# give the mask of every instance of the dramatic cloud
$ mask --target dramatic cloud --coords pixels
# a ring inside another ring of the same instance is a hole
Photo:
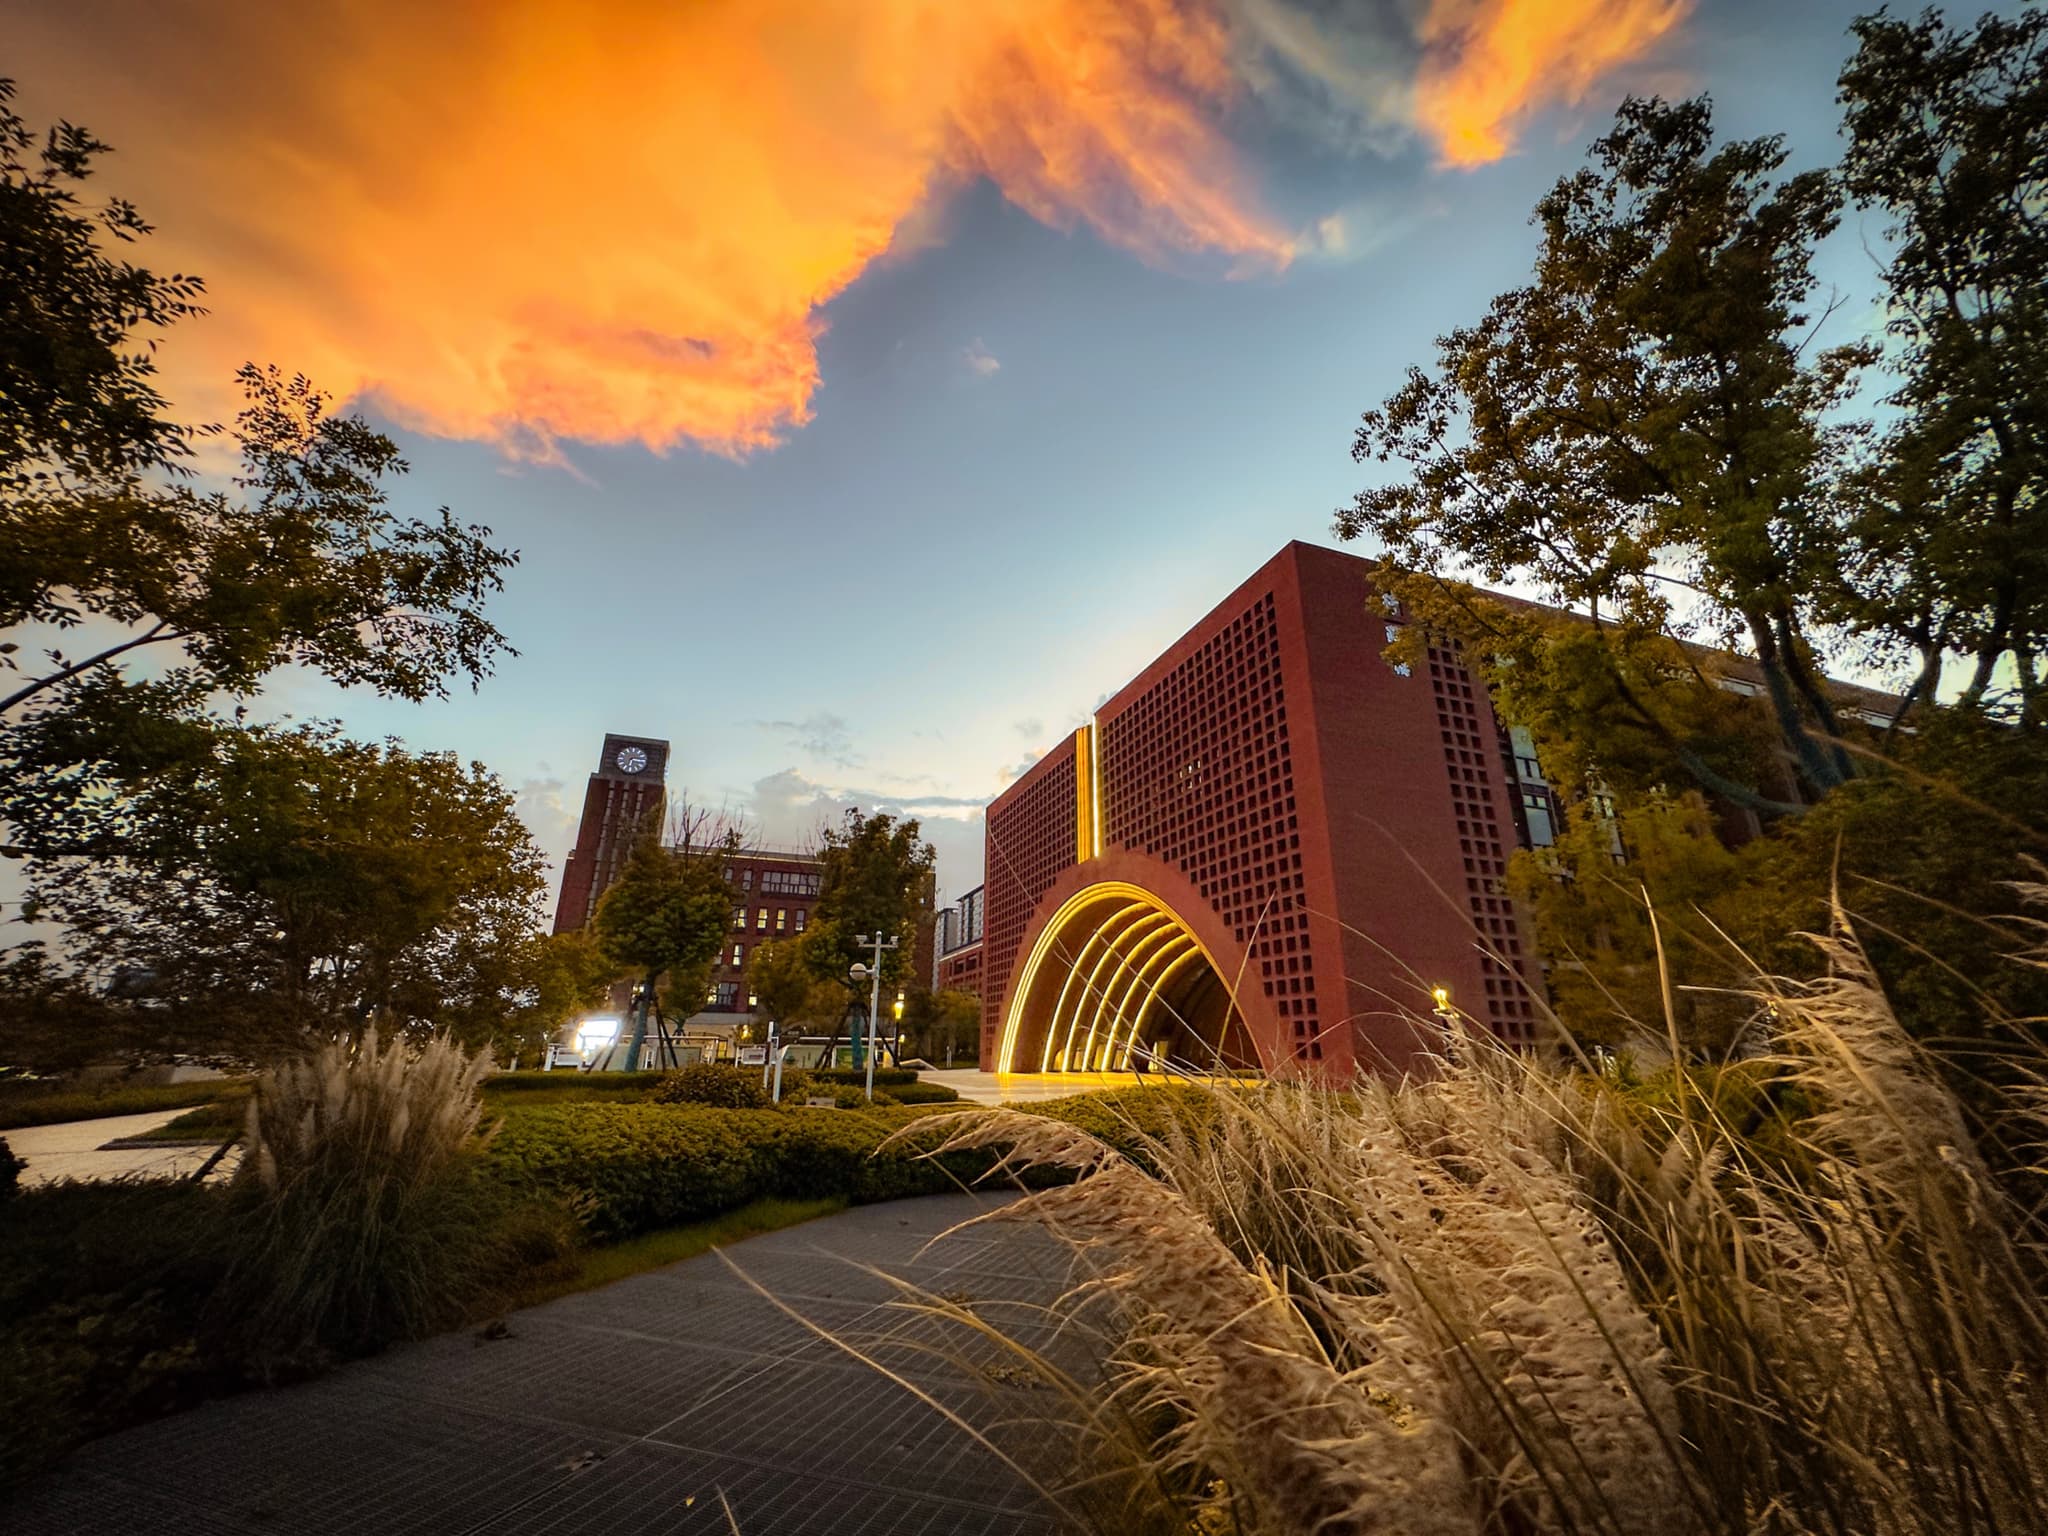
[[[1576,104],[1614,67],[1641,55],[1680,22],[1692,0],[1433,0],[1420,32],[1425,51],[1414,99],[1415,120],[1450,165],[1471,166],[1497,159],[1512,146],[1515,129],[1534,112],[1559,103]]]
[[[206,274],[220,314],[183,328],[168,356],[169,382],[188,408],[218,415],[232,368],[248,358],[281,363],[426,433],[492,442],[519,458],[558,460],[561,442],[691,444],[737,456],[773,445],[812,415],[823,307],[883,255],[943,238],[947,195],[981,176],[1049,226],[1083,228],[1148,262],[1212,261],[1222,273],[1271,272],[1347,241],[1341,223],[1291,229],[1261,202],[1255,174],[1225,132],[1253,96],[1270,105],[1283,81],[1310,93],[1309,111],[1349,115],[1380,148],[1414,121],[1459,165],[1504,152],[1515,125],[1549,101],[1571,99],[1671,26],[1683,0],[1432,0],[1418,37],[1394,0],[1354,9],[1304,0],[500,0],[480,5],[418,5],[399,0],[80,0],[9,15],[10,60],[53,112],[84,121],[122,149],[117,184],[163,226],[150,258]]]

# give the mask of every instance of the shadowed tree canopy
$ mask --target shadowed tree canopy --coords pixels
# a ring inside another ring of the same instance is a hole
[[[1784,173],[1786,150],[1776,137],[1715,145],[1708,103],[1629,99],[1587,168],[1558,182],[1535,211],[1543,237],[1531,283],[1497,298],[1480,321],[1440,339],[1437,370],[1412,369],[1403,388],[1363,420],[1353,451],[1359,462],[1399,463],[1406,477],[1364,491],[1338,515],[1339,535],[1379,540],[1394,584],[1429,624],[1460,633],[1461,605],[1437,600],[1438,583],[1401,576],[1472,572],[1490,582],[1517,582],[1585,618],[1617,653],[1605,679],[1612,705],[1704,786],[1751,805],[1767,803],[1755,785],[1729,777],[1617,657],[1622,648],[1674,630],[1669,591],[1685,589],[1721,635],[1740,640],[1761,666],[1779,735],[1806,779],[1824,789],[1852,777],[1852,760],[1829,742],[1838,722],[1811,653],[1802,598],[1832,566],[1829,509],[1813,490],[1842,446],[1824,423],[1871,352],[1861,344],[1808,356],[1813,245],[1837,224],[1841,197],[1828,172]]]
[[[739,841],[734,833],[706,844],[668,845],[651,830],[636,843],[624,869],[599,903],[592,926],[603,952],[617,967],[635,976],[653,994],[666,976],[681,1013],[700,1009],[705,993],[704,978],[726,937],[733,899],[726,875],[726,858]]]
[[[444,693],[452,677],[483,678],[506,641],[482,610],[517,557],[442,509],[430,518],[400,516],[390,507],[387,483],[407,469],[392,441],[355,419],[334,416],[309,382],[250,364],[239,374],[247,403],[233,430],[242,470],[224,487],[190,474],[193,445],[213,431],[167,420],[149,355],[157,332],[197,312],[198,280],[160,276],[109,252],[150,232],[129,204],[87,208],[81,194],[106,146],[66,125],[37,143],[0,83],[0,784],[12,852],[35,854],[117,848],[117,828],[98,812],[153,771],[203,752],[212,700],[247,697],[279,666],[300,665],[342,683],[414,700]]]
[[[494,1039],[534,986],[534,913],[545,884],[544,861],[513,810],[513,798],[487,769],[452,756],[348,741],[329,725],[215,729],[212,752],[154,776],[128,799],[123,815],[133,834],[127,856],[34,863],[30,872],[31,914],[64,924],[75,973],[102,984],[115,1000],[106,1019],[152,1050],[259,1057],[298,1047],[323,1033],[376,1021],[387,1030],[448,1030],[475,1042]],[[8,978],[17,1026],[31,1023],[42,957],[22,954]]]
[[[1969,663],[1964,701],[1984,708],[2009,695],[2029,728],[2048,724],[2048,687],[2040,651],[2048,628],[2048,8],[2035,5],[2016,17],[1985,16],[1971,28],[1953,29],[1934,11],[1911,21],[1881,13],[1854,24],[1859,47],[1839,80],[1848,146],[1842,169],[1849,196],[1886,216],[1887,362],[1897,384],[1888,402],[1897,413],[1871,462],[1850,483],[1847,575],[1831,614],[1866,635],[1877,660],[1912,659],[1916,697],[1934,696],[1944,655],[1959,654]]]

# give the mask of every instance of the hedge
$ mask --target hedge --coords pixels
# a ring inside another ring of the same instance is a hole
[[[527,1092],[558,1090],[573,1086],[591,1094],[614,1094],[629,1095],[651,1091],[668,1074],[653,1070],[633,1072],[582,1072],[569,1067],[546,1072],[537,1070],[494,1073],[485,1079],[484,1088],[487,1095],[514,1095]]]
[[[834,1113],[790,1109],[730,1110],[699,1106],[591,1103],[508,1111],[490,1149],[489,1161],[502,1178],[570,1197],[591,1234],[610,1241],[711,1216],[764,1197],[807,1199],[836,1196],[866,1202],[952,1190],[984,1174],[996,1161],[991,1153],[949,1153],[942,1159],[924,1159],[910,1146],[899,1146],[878,1157],[875,1150],[896,1130],[943,1113],[899,1108]]]

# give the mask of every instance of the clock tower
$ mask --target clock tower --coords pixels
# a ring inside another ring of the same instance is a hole
[[[598,902],[616,878],[639,835],[650,828],[658,830],[665,803],[665,772],[669,742],[641,737],[606,734],[597,770],[590,775],[575,845],[565,862],[554,927],[556,933],[579,929],[588,923]]]

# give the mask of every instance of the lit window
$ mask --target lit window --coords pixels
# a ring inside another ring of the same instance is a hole
[[[757,910],[757,930],[765,932],[768,928],[769,918],[769,910],[765,906]]]
[[[788,919],[788,910],[784,908],[778,908],[776,918],[776,932],[781,933],[787,931]]]
[[[758,995],[751,992],[748,995],[748,1005],[750,1009],[758,1008]]]
[[[800,933],[806,931],[807,909],[796,909],[794,927],[795,931]]]
[[[744,904],[734,906],[732,910],[733,921],[732,925],[735,930],[741,930],[745,929],[747,910]]]
[[[744,946],[736,943],[732,949],[731,965],[735,968],[742,966],[744,959]]]

